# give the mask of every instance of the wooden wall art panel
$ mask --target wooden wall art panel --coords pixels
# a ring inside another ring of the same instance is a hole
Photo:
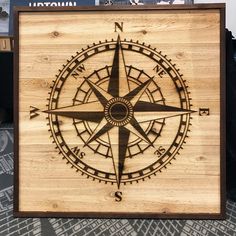
[[[96,7],[48,9],[19,8],[15,11],[16,19],[16,31],[15,121],[16,125],[15,140],[15,201],[14,210],[16,216],[57,216],[100,217],[223,218],[225,213],[224,198],[224,153],[225,149],[224,134],[225,95],[224,66],[224,4],[208,5],[116,8]]]

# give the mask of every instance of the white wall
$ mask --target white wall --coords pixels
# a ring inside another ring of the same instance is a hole
[[[194,3],[226,3],[226,26],[233,34],[236,39],[236,0],[194,0]]]
[[[231,31],[232,31],[233,34],[236,39],[236,0],[227,0],[226,3],[226,27]]]

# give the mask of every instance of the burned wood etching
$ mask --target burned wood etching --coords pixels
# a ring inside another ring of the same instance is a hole
[[[80,52],[70,60],[57,77],[52,87],[49,99],[48,110],[44,111],[48,116],[50,130],[59,152],[67,161],[71,165],[92,179],[114,184],[120,189],[121,184],[131,183],[146,179],[165,168],[179,153],[179,149],[183,147],[189,128],[192,110],[189,96],[189,92],[180,72],[165,55],[142,43],[122,40],[118,34],[117,39],[96,44]],[[146,74],[144,66],[140,68],[125,64],[125,51],[133,53],[138,58],[147,57],[154,61],[155,66],[152,74]],[[112,51],[113,55],[110,65],[100,65],[89,76],[86,72],[86,61],[89,57],[93,58],[94,54],[101,53],[106,55],[106,51]],[[63,90],[66,80],[76,80],[75,76],[82,77],[83,82],[74,95],[71,96],[71,106],[64,106],[58,105],[63,98]],[[68,145],[59,124],[62,119],[64,116],[71,124],[71,128],[76,130],[78,137],[78,142],[82,140],[81,145],[75,150],[73,146]],[[142,155],[144,160],[147,153],[157,157],[155,161],[149,165],[144,165],[142,170],[124,171],[126,159],[130,158],[135,163],[137,155]],[[91,165],[86,164],[86,151],[89,147],[96,155],[107,159],[107,165],[113,165],[113,172],[105,172],[96,167],[97,160]],[[163,127],[167,126],[172,117],[179,117],[175,125],[177,130],[169,144],[164,147],[158,145],[159,138],[164,131]],[[163,94],[160,85],[159,80],[170,83],[175,91],[175,99],[179,101],[179,106],[172,106],[165,101],[168,94]],[[80,152],[84,153],[83,160]]]
[[[130,22],[131,12],[111,12],[107,9],[106,14],[99,11],[78,12],[73,15],[75,21],[74,25],[69,27],[70,12],[65,13],[61,12],[44,13],[49,25],[42,33],[24,23],[31,20],[40,26],[42,23],[38,14],[30,13],[22,16],[19,31],[22,35],[20,43],[20,102],[19,133],[20,177],[22,183],[19,198],[19,210],[29,212],[52,212],[72,213],[76,215],[104,213],[122,216],[127,213],[132,216],[138,214],[147,216],[185,214],[220,214],[220,84],[220,72],[217,68],[220,44],[218,23],[219,15],[217,10],[195,10],[190,12],[181,10],[171,26],[168,19],[174,15],[157,10],[145,12],[145,16],[140,12],[135,12]],[[187,22],[195,17],[198,21],[193,29]],[[202,57],[214,60],[207,69]],[[31,30],[36,39],[29,44]],[[41,53],[34,52],[36,44]],[[196,36],[193,41],[189,32]],[[209,25],[206,33],[204,24]],[[26,186],[31,186],[31,193]],[[212,44],[213,36],[216,43]],[[31,92],[38,88],[37,93]],[[26,54],[27,49],[31,54]]]

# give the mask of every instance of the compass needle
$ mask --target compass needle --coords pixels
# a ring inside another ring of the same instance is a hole
[[[134,115],[137,120],[140,123],[155,120],[173,117],[183,115],[189,114],[195,112],[195,111],[172,106],[170,106],[159,104],[149,103],[151,102],[138,101],[134,108]]]
[[[129,86],[126,68],[124,56],[124,53],[122,49],[122,45],[121,43],[120,36],[118,36],[115,51],[112,66],[110,79],[108,87],[108,93],[109,93],[115,97],[122,97],[130,91]]]
[[[115,127],[108,132],[109,136],[112,153],[113,165],[116,176],[117,183],[118,189],[119,189],[121,181],[124,168],[124,163],[125,161],[127,148],[129,139],[130,131],[128,130],[124,127],[120,126],[121,127]]]
[[[108,131],[112,128],[112,125],[107,122],[105,118],[102,119],[102,120],[95,129],[90,137],[87,141],[84,146],[86,146],[93,141],[98,138],[102,135]]]
[[[113,98],[113,96],[108,93],[104,90],[89,80],[85,78],[85,79],[89,85],[93,92],[94,92],[98,99],[101,103],[104,107],[108,101],[109,100]]]
[[[129,123],[125,126],[127,129],[138,137],[145,141],[147,143],[152,146],[153,145],[146,134],[145,133],[144,131],[135,118],[134,118],[129,122],[131,123]]]
[[[149,80],[145,82],[138,87],[133,90],[128,94],[124,97],[128,100],[129,100],[132,105],[135,106],[135,105],[138,101],[149,85],[151,83],[152,79],[149,79]]]
[[[60,116],[71,118],[88,121],[96,122],[100,122],[103,117],[103,107],[100,102],[96,101],[97,102],[93,102],[76,105],[64,107],[62,107],[55,109],[43,111],[46,113],[55,115]]]

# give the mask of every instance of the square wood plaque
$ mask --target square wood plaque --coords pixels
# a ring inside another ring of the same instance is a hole
[[[224,218],[225,214],[225,66],[224,43],[224,4],[209,4],[188,6],[182,5],[170,6],[54,8],[17,8],[15,12],[16,26],[15,89],[15,195],[14,208],[15,216],[46,216],[158,218]]]

